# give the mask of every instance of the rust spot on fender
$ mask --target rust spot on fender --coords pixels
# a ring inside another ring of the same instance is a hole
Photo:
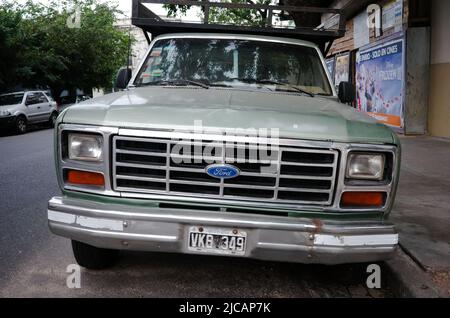
[[[312,221],[315,226],[314,233],[314,234],[318,234],[318,233],[322,232],[323,222],[321,220],[317,219],[313,219]]]

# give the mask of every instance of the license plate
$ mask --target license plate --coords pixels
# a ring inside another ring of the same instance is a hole
[[[195,226],[189,228],[188,239],[188,249],[192,251],[225,255],[245,255],[247,233],[236,229],[208,228]]]

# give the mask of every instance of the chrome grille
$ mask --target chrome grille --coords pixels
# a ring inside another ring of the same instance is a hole
[[[269,161],[257,157],[249,162],[250,152],[262,148],[251,144],[235,144],[231,146],[223,142],[203,140],[201,143],[192,141],[183,141],[167,139],[114,136],[112,150],[113,187],[116,191],[136,193],[161,194],[200,197],[299,204],[306,204],[326,206],[332,204],[338,160],[338,151],[330,149],[321,149],[302,147],[278,146],[272,156],[277,160]],[[232,179],[217,179],[208,175],[204,169],[213,163],[229,163],[240,169],[240,175]],[[200,145],[215,145],[214,150],[206,156],[186,154],[182,151],[173,154],[173,148],[180,144],[193,150],[201,150],[202,155],[204,150]],[[270,165],[275,168],[270,172],[261,169]],[[190,159],[190,162],[179,162],[179,159]]]

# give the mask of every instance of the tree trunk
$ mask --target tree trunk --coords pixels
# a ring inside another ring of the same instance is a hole
[[[50,87],[50,90],[53,98],[58,104],[59,105],[61,104],[61,100],[60,96],[64,89],[63,89],[60,87]]]

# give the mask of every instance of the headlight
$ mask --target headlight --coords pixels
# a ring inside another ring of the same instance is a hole
[[[380,181],[384,178],[385,156],[384,154],[350,153],[348,157],[346,173],[346,178],[350,179],[371,180],[376,180]]]
[[[74,160],[88,161],[97,162],[101,162],[103,159],[103,140],[102,136],[80,134],[70,133],[68,135],[68,155],[69,159]]]
[[[11,115],[11,113],[9,111],[5,110],[0,110],[0,117],[6,117]]]

